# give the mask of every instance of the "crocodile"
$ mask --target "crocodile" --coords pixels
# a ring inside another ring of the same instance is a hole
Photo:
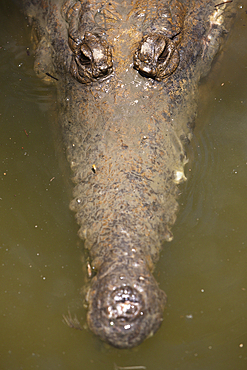
[[[178,185],[185,180],[184,167],[188,160],[185,149],[192,137],[196,113],[199,81],[209,72],[214,57],[220,49],[237,10],[237,1],[201,0],[67,0],[23,0],[23,6],[32,26],[32,38],[35,50],[34,70],[46,83],[55,83],[57,87],[58,119],[61,127],[74,182],[73,197],[70,206],[80,227],[78,233],[83,240],[90,256],[89,271],[92,276],[86,297],[88,307],[87,320],[89,328],[103,340],[118,348],[132,348],[157,331],[163,320],[163,312],[167,298],[152,275],[163,243],[173,239],[171,228],[175,221],[178,208]]]

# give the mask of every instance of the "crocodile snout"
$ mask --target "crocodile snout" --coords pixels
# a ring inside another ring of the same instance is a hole
[[[118,348],[130,348],[139,344],[146,338],[154,334],[160,326],[163,319],[163,311],[166,300],[166,295],[158,286],[150,272],[142,273],[145,271],[130,271],[127,266],[124,271],[116,268],[106,275],[99,272],[93,283],[88,295],[89,308],[88,317],[88,323],[91,330],[105,341]]]

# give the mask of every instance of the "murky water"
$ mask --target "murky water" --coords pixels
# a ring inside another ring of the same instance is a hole
[[[174,241],[165,245],[155,275],[168,296],[163,325],[156,335],[134,350],[118,350],[105,345],[88,330],[79,331],[70,329],[62,321],[62,315],[69,311],[76,313],[83,326],[85,319],[85,311],[80,293],[85,277],[80,260],[82,243],[77,236],[77,226],[68,206],[71,188],[67,180],[69,171],[64,156],[63,147],[60,137],[56,135],[55,118],[51,103],[55,101],[53,88],[45,86],[35,76],[32,69],[33,57],[30,47],[30,31],[17,9],[9,6],[7,0],[0,2],[0,133],[0,212],[1,222],[0,245],[0,277],[1,281],[0,298],[0,368],[4,370],[31,369],[61,369],[114,370],[114,364],[121,366],[142,366],[147,369],[168,370],[243,370],[247,368],[247,214],[247,48],[247,4],[245,0],[236,26],[227,43],[223,57],[219,58],[210,76],[202,84],[199,111],[194,139],[188,149],[190,161],[186,169],[188,180],[181,188],[180,211],[174,230]]]

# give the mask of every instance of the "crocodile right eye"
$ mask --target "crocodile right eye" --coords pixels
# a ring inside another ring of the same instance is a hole
[[[139,71],[142,75],[161,81],[169,76],[175,71],[178,66],[179,62],[179,54],[176,47],[174,43],[171,39],[167,37],[162,34],[157,34],[155,33],[150,35],[146,35],[140,43],[134,55],[134,68]]]

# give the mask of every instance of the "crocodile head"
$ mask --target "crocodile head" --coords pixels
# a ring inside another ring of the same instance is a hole
[[[69,162],[73,171],[75,186],[71,205],[80,226],[79,234],[84,240],[97,274],[93,278],[86,298],[89,306],[88,323],[93,332],[112,345],[121,348],[131,348],[153,334],[161,324],[166,298],[152,275],[163,241],[173,239],[169,228],[175,223],[177,207],[177,184],[185,179],[183,168],[187,161],[184,144],[189,142],[194,119],[200,78],[208,71],[213,58],[219,48],[234,6],[232,1],[220,2],[213,0],[153,1],[133,0],[107,2],[98,0],[80,1],[68,0],[58,9],[58,1],[52,1],[53,7],[46,7],[46,0],[41,0],[41,9],[38,13],[39,24],[36,28],[39,42],[36,51],[36,70],[42,74],[56,74],[60,107],[59,123],[62,127]]]

